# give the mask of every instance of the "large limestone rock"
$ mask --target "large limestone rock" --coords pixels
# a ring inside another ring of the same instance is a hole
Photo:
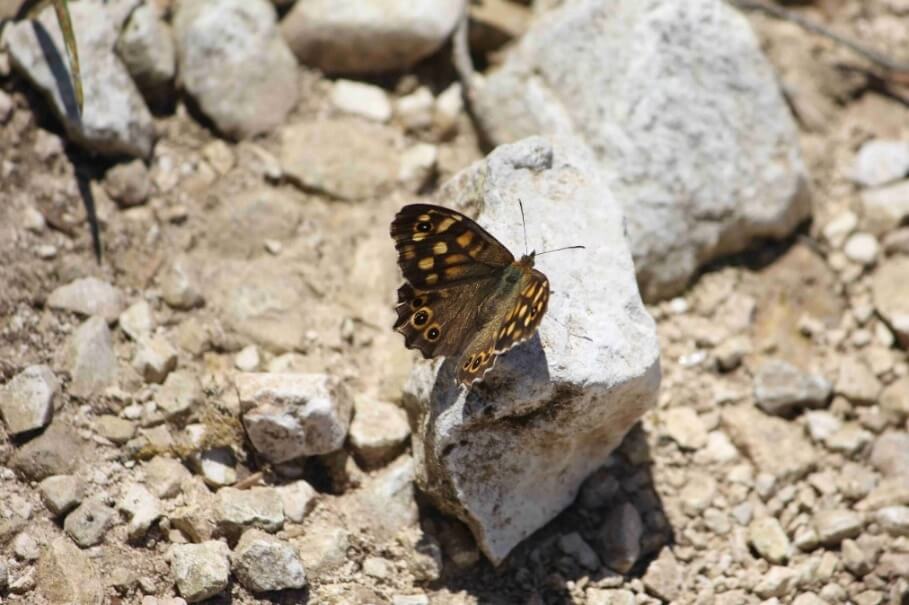
[[[593,153],[615,197],[623,206],[639,283],[645,299],[659,299],[679,292],[702,264],[719,256],[744,249],[755,238],[785,236],[810,213],[805,172],[798,147],[797,131],[773,75],[745,18],[720,0],[640,0],[574,0],[538,19],[498,71],[490,75],[478,92],[474,109],[493,143],[509,142],[534,134],[569,136],[585,144]]]
[[[642,305],[623,228],[622,211],[585,148],[569,144],[554,144],[537,137],[497,148],[488,158],[464,170],[443,188],[439,202],[471,213],[515,254],[525,249],[518,200],[522,200],[527,218],[528,247],[543,250],[576,243],[587,247],[540,257],[536,266],[548,276],[552,290],[549,309],[536,336],[504,355],[483,382],[468,393],[455,386],[455,359],[420,364],[413,372],[404,400],[418,415],[414,445],[418,484],[442,509],[461,518],[471,528],[481,549],[495,563],[500,563],[515,545],[551,519],[573,500],[582,481],[603,462],[641,415],[655,404],[660,380],[659,354],[654,322]]]
[[[69,139],[90,151],[113,156],[122,155],[146,157],[150,154],[155,136],[151,115],[129,73],[114,51],[119,25],[116,15],[100,2],[77,2],[69,6],[78,49],[84,98],[83,112],[79,114],[61,33],[52,7],[44,8],[36,22],[24,20],[9,26],[4,34],[4,44],[8,47],[12,65],[48,98],[51,108],[61,121]]]

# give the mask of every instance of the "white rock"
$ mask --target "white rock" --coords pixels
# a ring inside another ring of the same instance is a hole
[[[48,296],[47,303],[51,308],[61,309],[74,312],[84,316],[98,315],[104,318],[110,323],[115,322],[123,309],[123,299],[121,291],[104,281],[92,277],[78,279],[64,286],[58,287]]]
[[[159,409],[164,413],[166,418],[171,419],[184,415],[203,402],[204,397],[201,384],[193,372],[183,370],[171,372],[167,377],[155,396],[155,401]]]
[[[307,583],[304,568],[296,549],[290,544],[256,529],[244,532],[231,556],[232,570],[242,585],[252,592],[257,593],[301,588]]]
[[[215,518],[224,531],[233,534],[238,534],[248,528],[256,528],[273,533],[281,529],[284,523],[283,502],[277,490],[271,487],[256,487],[246,490],[241,490],[229,487],[221,488],[216,494],[215,503]]]
[[[133,340],[137,341],[142,337],[150,335],[156,326],[156,323],[151,305],[146,300],[140,300],[133,304],[120,314],[118,323],[123,332]]]
[[[133,367],[148,383],[162,383],[170,372],[176,368],[177,360],[177,350],[162,336],[147,336],[139,339],[136,350],[132,363]]]
[[[449,134],[457,128],[458,121],[464,110],[463,90],[459,82],[451,85],[436,98],[434,117],[435,127],[443,134]]]
[[[898,228],[909,215],[909,179],[888,186],[862,191],[861,198],[863,221],[866,229],[877,236]]]
[[[822,407],[827,403],[832,391],[832,384],[822,376],[807,373],[781,359],[771,359],[761,365],[754,376],[754,396],[759,407],[771,414],[786,414],[803,407]]]
[[[331,0],[308,0],[296,3],[280,25],[283,35],[301,62],[321,69],[326,72],[367,73],[404,70],[436,51],[445,41],[465,9],[465,0],[384,0],[380,3],[368,3],[340,4]]]
[[[665,433],[683,449],[694,450],[700,449],[706,445],[708,437],[706,428],[695,410],[689,407],[669,408],[661,413]]]
[[[176,70],[176,55],[172,32],[168,24],[159,17],[158,10],[154,3],[143,2],[133,10],[116,44],[116,51],[128,70],[132,78],[148,100],[155,102],[162,102],[171,89]]]
[[[41,428],[50,423],[54,410],[53,401],[59,389],[59,382],[52,370],[47,365],[33,365],[22,370],[0,389],[0,414],[5,422],[8,433],[15,435]]]
[[[905,279],[909,272],[909,256],[902,256],[889,259],[878,268],[873,275],[872,290],[874,305],[877,311],[890,327],[903,347],[909,347],[909,279]]]
[[[838,431],[842,425],[841,421],[828,411],[811,411],[806,413],[805,417],[809,434],[814,441],[822,442]]]
[[[500,358],[481,389],[473,390],[468,404],[466,392],[454,384],[456,358],[417,366],[406,389],[405,400],[433,420],[415,422],[422,430],[415,442],[419,484],[441,509],[453,512],[471,528],[480,547],[493,562],[500,562],[515,545],[571,503],[585,477],[602,464],[638,418],[655,403],[659,380],[659,356],[653,322],[641,303],[623,233],[621,212],[600,174],[578,148],[551,145],[538,137],[502,147],[454,178],[439,195],[444,204],[457,208],[480,203],[479,222],[513,251],[523,250],[523,234],[517,200],[523,200],[531,246],[540,249],[572,244],[587,245],[586,249],[547,256],[538,265],[552,283],[553,296],[538,335]],[[583,321],[587,338],[579,338],[571,327]]]
[[[191,476],[189,472],[180,461],[162,456],[156,456],[143,467],[145,472],[145,481],[152,493],[160,498],[172,498],[180,494],[182,481],[188,480]]]
[[[246,372],[251,372],[256,370],[259,368],[261,361],[258,348],[254,345],[248,345],[236,354],[234,358],[234,364],[237,369]]]
[[[834,546],[840,543],[844,538],[854,538],[861,533],[863,523],[861,515],[851,510],[839,509],[816,511],[813,518],[814,526],[821,544],[828,546]]]
[[[205,451],[192,458],[193,465],[201,475],[206,484],[216,487],[231,485],[237,481],[236,462],[230,449],[226,448],[216,448]]]
[[[413,131],[424,129],[432,126],[435,112],[435,99],[427,86],[421,86],[413,92],[398,99],[395,104],[395,115],[406,128]]]
[[[225,543],[218,541],[208,541],[200,544],[191,544],[175,545],[171,552],[171,570],[179,592],[190,603],[199,602],[215,595],[227,588],[230,574],[229,555],[230,551]]]
[[[112,336],[106,321],[102,317],[94,316],[85,321],[70,337],[61,353],[63,366],[69,371],[71,378],[69,392],[75,396],[86,397],[103,392],[105,388],[116,383],[118,372],[117,359],[113,349]]]
[[[755,238],[787,236],[810,212],[806,172],[799,152],[798,131],[776,83],[776,77],[744,15],[721,0],[690,0],[683,2],[583,0],[565,3],[535,21],[504,62],[478,89],[474,107],[483,128],[494,144],[538,134],[579,139],[589,148],[626,213],[627,231],[643,296],[650,300],[675,295],[685,286],[701,264],[719,256],[743,249]]]
[[[851,178],[856,182],[866,187],[877,187],[903,178],[909,174],[909,142],[894,140],[873,139],[862,145],[857,154]]]
[[[845,241],[848,236],[852,234],[858,226],[858,216],[854,213],[850,211],[845,211],[833,218],[823,229],[823,235],[832,246],[839,248]]]
[[[28,19],[12,23],[5,29],[4,38],[13,66],[39,89],[49,101],[51,108],[64,125],[68,138],[90,151],[114,156],[123,155],[146,157],[150,154],[155,136],[152,117],[139,92],[121,61],[113,52],[119,26],[111,17],[103,3],[82,2],[69,7],[78,49],[84,101],[82,114],[78,113],[65,50],[59,25],[52,7],[45,8],[37,18],[48,37],[38,35],[38,28]],[[53,56],[60,58],[52,64],[47,58]],[[54,47],[53,51],[46,50],[49,43]]]
[[[438,147],[428,143],[418,143],[402,153],[398,175],[398,180],[411,186],[416,192],[426,184],[435,172],[438,159]]]
[[[289,484],[280,486],[276,488],[283,502],[285,515],[288,520],[295,523],[301,523],[307,514],[314,508],[318,498],[318,494],[310,484],[303,480],[299,480]]]
[[[164,272],[160,280],[162,296],[167,304],[175,309],[186,310],[202,305],[205,299],[198,284],[195,268],[186,256],[181,256],[176,258]]]
[[[844,396],[852,403],[858,405],[870,405],[876,402],[882,389],[882,385],[876,376],[862,359],[852,356],[846,356],[841,359],[835,387],[836,393]]]
[[[298,457],[330,453],[342,447],[346,437],[352,410],[352,401],[345,388],[325,374],[267,374],[241,373],[235,379],[241,406],[245,411],[243,421],[251,442],[258,452],[274,463],[285,462]]]
[[[880,509],[875,514],[875,519],[884,531],[893,536],[909,536],[909,506],[889,506]]]
[[[392,105],[385,90],[377,86],[354,81],[341,79],[336,81],[331,92],[330,99],[333,105],[341,111],[379,122],[386,122],[390,120],[392,113]]]
[[[376,467],[391,461],[403,450],[410,435],[410,428],[405,411],[397,405],[362,395],[357,395],[354,400],[354,416],[350,426],[350,442],[356,454],[366,467]]]
[[[150,528],[163,514],[162,505],[158,497],[151,493],[144,485],[133,483],[126,487],[117,507],[126,514],[129,519],[127,530],[128,538],[133,541],[141,540]]]
[[[47,478],[40,482],[39,487],[43,503],[53,515],[58,516],[65,514],[77,506],[85,496],[85,483],[77,477],[72,475],[56,475]]]
[[[185,0],[178,3],[173,20],[174,33],[177,43],[179,72],[182,85],[198,104],[202,112],[214,122],[218,129],[234,139],[246,138],[269,131],[282,123],[299,98],[297,63],[278,31],[274,5],[266,0]]]
[[[879,244],[876,238],[872,234],[866,233],[854,233],[846,242],[844,249],[844,253],[848,259],[865,266],[874,264],[878,258],[879,250]]]

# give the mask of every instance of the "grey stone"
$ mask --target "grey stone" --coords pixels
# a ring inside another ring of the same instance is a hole
[[[29,480],[40,481],[53,475],[67,475],[73,473],[79,465],[81,456],[81,445],[78,439],[69,427],[59,422],[52,424],[44,433],[28,442],[15,453],[10,462],[10,466]]]
[[[847,570],[855,576],[860,577],[870,572],[873,567],[873,563],[863,549],[852,539],[844,539],[840,545],[843,563]]]
[[[170,307],[180,310],[188,310],[203,305],[205,300],[199,285],[195,269],[186,256],[179,256],[171,262],[169,266],[165,268],[160,279],[160,285],[163,299]]]
[[[818,459],[816,452],[798,427],[781,419],[768,416],[748,406],[736,406],[724,410],[721,417],[722,422],[734,444],[750,458],[760,470],[778,480],[795,479],[802,477],[813,469]],[[786,456],[780,456],[779,452],[786,452]]]
[[[882,384],[864,361],[854,357],[848,356],[841,359],[835,388],[837,393],[845,397],[854,404],[861,405],[869,405],[876,402],[882,388]]]
[[[152,494],[144,485],[134,483],[126,486],[117,507],[125,513],[129,521],[127,527],[127,535],[130,541],[137,541],[142,539],[150,528],[164,513],[162,504],[156,495]]]
[[[342,511],[349,529],[359,527],[379,542],[391,539],[404,529],[416,525],[418,517],[414,486],[415,468],[414,460],[409,455],[402,455],[398,459],[364,482],[363,486],[336,503],[337,510]]]
[[[169,419],[177,418],[187,414],[203,402],[203,395],[202,386],[194,373],[180,370],[172,372],[168,375],[163,384],[156,394],[155,401],[158,407],[165,415]]]
[[[224,447],[204,451],[192,458],[192,462],[195,468],[202,476],[206,484],[215,487],[231,485],[237,481],[236,467],[236,461],[230,448]]]
[[[42,10],[37,20],[24,20],[10,25],[4,32],[4,39],[14,68],[40,90],[63,125],[69,139],[91,152],[115,156],[148,157],[154,141],[154,125],[148,109],[125,67],[113,52],[118,27],[103,3],[87,2],[69,7],[78,49],[84,101],[82,114],[77,109],[68,60],[58,22],[51,6]]]
[[[392,107],[385,90],[377,86],[349,80],[339,79],[333,85],[330,97],[331,102],[338,110],[378,122],[386,122],[390,120],[392,113]]]
[[[123,309],[123,297],[121,291],[102,280],[92,277],[77,279],[66,285],[58,287],[48,296],[47,303],[51,308],[60,309],[74,312],[84,316],[101,316],[109,323],[115,322]]]
[[[303,480],[299,480],[290,484],[277,487],[278,492],[282,500],[283,504],[285,517],[290,521],[296,523],[302,523],[306,515],[315,507],[318,498],[318,494],[310,484]]]
[[[666,601],[676,600],[682,593],[683,578],[681,569],[672,551],[668,548],[663,548],[657,558],[650,563],[642,579],[645,589],[651,594]]]
[[[904,476],[909,476],[909,433],[898,431],[891,431],[883,434],[876,438],[871,450],[870,461],[873,466],[885,476],[889,477]]]
[[[51,368],[45,365],[32,365],[21,371],[0,389],[0,411],[9,433],[14,435],[42,428],[51,422],[54,409],[53,401],[59,389],[59,382]]]
[[[783,597],[792,593],[793,589],[797,586],[799,579],[798,573],[795,571],[786,567],[776,566],[772,566],[766,573],[762,574],[762,578],[754,588],[754,593],[761,598],[766,599],[774,597]]]
[[[300,457],[330,453],[341,448],[346,438],[352,409],[351,399],[346,389],[329,376],[322,374],[290,374],[242,373],[234,377],[241,406],[244,410],[243,421],[251,442],[258,452],[274,463],[280,463]]]
[[[116,444],[121,445],[132,439],[136,431],[136,427],[131,421],[112,415],[102,415],[96,419],[95,426],[98,434]]]
[[[784,563],[789,559],[791,547],[788,537],[777,519],[773,517],[761,517],[751,522],[748,529],[749,540],[759,555],[772,564],[779,564]],[[768,596],[782,596],[774,594]]]
[[[787,362],[779,359],[774,359],[764,363],[758,370],[754,378],[754,395],[759,407],[770,414],[786,414],[803,407],[822,407],[827,403],[832,391],[832,384],[822,376],[806,373]]]
[[[179,592],[188,603],[199,602],[214,596],[226,589],[228,585],[230,571],[229,558],[229,549],[225,543],[217,541],[207,541],[199,544],[174,545],[171,554],[171,569]]]
[[[909,376],[903,376],[886,386],[880,395],[879,402],[881,410],[884,414],[893,416],[899,420],[902,420],[909,416]]]
[[[160,498],[173,498],[181,492],[181,484],[191,476],[185,466],[178,460],[161,456],[156,456],[143,466],[146,484],[152,493]]]
[[[909,179],[877,188],[862,191],[860,196],[863,219],[863,223],[868,230],[875,234],[883,234],[893,230],[900,226],[909,215]]]
[[[583,567],[594,572],[600,568],[600,560],[596,553],[577,531],[560,536],[558,542],[560,549],[579,563]]]
[[[804,416],[809,434],[814,441],[821,442],[825,441],[842,427],[842,421],[828,411],[809,411]]]
[[[133,304],[123,311],[119,317],[118,323],[121,329],[132,340],[137,341],[144,336],[150,335],[155,328],[156,324],[151,305],[144,299]]]
[[[212,120],[220,131],[235,139],[243,139],[267,132],[282,123],[299,98],[297,65],[293,55],[278,30],[274,5],[266,0],[185,0],[177,5],[173,20],[174,33],[177,44],[178,68],[181,84],[194,99],[203,113]]]
[[[172,32],[168,24],[159,17],[158,8],[152,2],[143,2],[133,10],[116,43],[116,52],[125,65],[132,78],[147,100],[154,105],[163,103],[172,92],[173,82],[176,70],[176,54]]]
[[[707,430],[694,408],[686,407],[668,408],[661,413],[665,433],[683,449],[696,450],[705,446],[708,438]]]
[[[830,450],[843,453],[847,455],[852,455],[860,451],[871,442],[873,437],[872,433],[863,429],[858,424],[851,422],[847,422],[839,429],[826,438],[825,443]]]
[[[394,567],[392,563],[386,559],[379,557],[368,557],[363,561],[362,568],[363,573],[377,579],[388,579],[394,572]]]
[[[247,528],[257,528],[273,533],[282,528],[284,523],[283,502],[276,488],[266,487],[254,487],[247,490],[241,490],[229,487],[219,489],[216,494],[214,506],[216,521],[225,533],[232,535],[238,535]]]
[[[582,507],[589,509],[597,509],[606,505],[618,494],[620,487],[619,481],[615,478],[608,468],[604,467],[598,469],[583,482],[579,491],[578,500]]]
[[[65,537],[59,537],[52,540],[43,551],[38,561],[36,579],[37,590],[48,603],[65,603],[69,605],[97,605],[103,602],[104,594],[103,583],[94,562]]]
[[[857,153],[852,173],[852,180],[866,187],[877,187],[901,179],[909,173],[909,142],[894,140],[873,139],[863,144]]]
[[[348,119],[321,119],[316,121],[293,124],[281,129],[281,165],[287,177],[304,188],[317,190],[337,198],[347,200],[358,200],[379,196],[390,191],[395,184],[400,166],[398,133],[391,127]],[[349,161],[351,157],[359,158],[355,167]]]
[[[884,531],[894,537],[901,536],[905,537],[909,536],[909,506],[892,506],[884,507],[876,511],[874,518]]]
[[[626,573],[634,566],[641,554],[641,539],[643,535],[644,525],[639,512],[631,503],[623,503],[608,512],[598,532],[597,545],[600,557],[604,564],[620,573]]]
[[[243,586],[254,593],[301,588],[307,583],[303,565],[295,548],[291,545],[259,530],[252,529],[244,532],[231,556],[232,570]]]
[[[142,160],[137,159],[130,162],[117,164],[107,171],[104,182],[105,190],[111,198],[124,207],[139,206],[147,201],[151,187],[151,183],[147,168]]]
[[[300,537],[295,540],[304,568],[312,574],[323,574],[339,567],[347,561],[347,550],[350,545],[350,534],[345,528],[323,523],[317,523],[307,527],[307,531]]]
[[[495,145],[535,134],[580,140],[589,148],[626,213],[628,234],[642,293],[649,301],[679,293],[702,264],[716,257],[744,249],[755,238],[786,236],[810,213],[806,174],[799,151],[797,129],[776,83],[776,77],[745,17],[721,0],[703,0],[667,3],[660,0],[633,2],[586,0],[566,3],[537,20],[507,56],[501,68],[493,72],[477,90],[474,109],[485,132]]]
[[[854,538],[860,534],[863,526],[862,516],[852,511],[843,509],[817,511],[814,515],[814,526],[821,544],[828,546],[835,546],[847,538]]]
[[[909,347],[909,280],[904,279],[909,273],[909,256],[898,256],[886,260],[875,271],[872,280],[872,291],[874,306],[892,330],[903,347]]]
[[[26,531],[22,531],[12,540],[12,550],[18,559],[25,561],[33,561],[38,559],[40,555],[40,548],[38,542]]]
[[[85,500],[75,509],[66,516],[64,523],[64,530],[80,547],[87,548],[101,543],[109,529],[114,525],[117,516],[116,512],[101,500],[96,497]]]
[[[101,317],[93,316],[80,325],[69,338],[61,354],[61,362],[70,374],[71,380],[69,387],[70,394],[80,397],[88,397],[99,394],[106,388],[116,383],[118,375],[117,359],[113,349],[112,336],[105,320]]]
[[[717,488],[717,481],[709,474],[697,471],[691,471],[688,475],[684,484],[679,493],[679,498],[683,511],[692,516],[697,516],[713,503],[716,496]]]
[[[640,301],[629,251],[624,243],[621,210],[608,194],[608,187],[582,150],[533,138],[499,148],[449,181],[439,196],[449,206],[465,209],[480,204],[479,222],[513,251],[524,247],[517,198],[540,227],[529,225],[531,242],[542,249],[567,244],[587,244],[582,261],[568,252],[549,256],[539,265],[553,285],[554,298],[536,336],[498,359],[495,369],[485,376],[484,389],[468,394],[454,383],[457,359],[417,365],[405,390],[405,405],[417,411],[420,434],[414,437],[419,484],[438,507],[459,517],[471,528],[481,549],[494,562],[500,562],[516,544],[551,519],[573,501],[582,481],[603,463],[640,416],[655,404],[660,377],[658,349],[653,321]],[[585,317],[589,340],[569,337],[564,328],[578,317]],[[553,452],[558,452],[558,464],[553,467]]]
[[[85,483],[79,478],[72,475],[57,475],[48,477],[40,482],[39,489],[43,503],[54,516],[61,516],[76,507],[83,500],[85,493]]]
[[[330,0],[310,0],[302,3],[296,3],[281,25],[283,35],[301,62],[328,72],[357,73],[371,73],[405,70],[434,52],[442,46],[465,9],[465,0],[388,0],[379,5],[340,5]]]
[[[909,577],[909,553],[888,553],[883,554],[880,558],[876,567],[876,572],[883,577],[895,579]]]
[[[162,383],[168,375],[177,367],[177,351],[164,336],[144,336],[137,342],[135,354],[132,361],[133,368],[149,383]]]
[[[354,399],[354,416],[349,428],[350,442],[359,460],[368,468],[378,467],[392,460],[403,451],[410,436],[410,429],[406,412],[395,404],[358,394]]]

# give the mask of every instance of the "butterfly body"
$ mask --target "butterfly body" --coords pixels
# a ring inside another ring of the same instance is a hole
[[[549,295],[548,279],[534,267],[534,253],[527,254],[516,260],[506,247],[468,217],[444,207],[418,204],[402,207],[392,223],[391,228],[405,282],[398,291],[396,330],[404,335],[406,346],[420,351],[424,357],[450,356],[458,359],[457,381],[465,386],[481,380],[498,356],[534,334],[546,309]]]

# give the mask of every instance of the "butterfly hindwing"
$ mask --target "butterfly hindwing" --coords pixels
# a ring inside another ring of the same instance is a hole
[[[452,289],[419,291],[406,282],[398,289],[398,302],[395,308],[398,316],[393,328],[403,334],[406,346],[420,351],[424,358],[430,358],[442,355],[457,355],[465,345],[464,341],[475,331],[478,323],[476,299],[483,282],[476,282]]]
[[[522,281],[518,297],[505,316],[496,335],[495,350],[499,354],[503,353],[532,336],[538,327],[548,307],[549,295],[549,282],[545,275],[533,268]]]
[[[491,278],[515,260],[507,248],[468,217],[451,209],[423,204],[404,206],[397,214],[391,225],[391,232],[398,254],[398,263],[406,280],[417,290],[433,290],[471,282],[478,279]]]

